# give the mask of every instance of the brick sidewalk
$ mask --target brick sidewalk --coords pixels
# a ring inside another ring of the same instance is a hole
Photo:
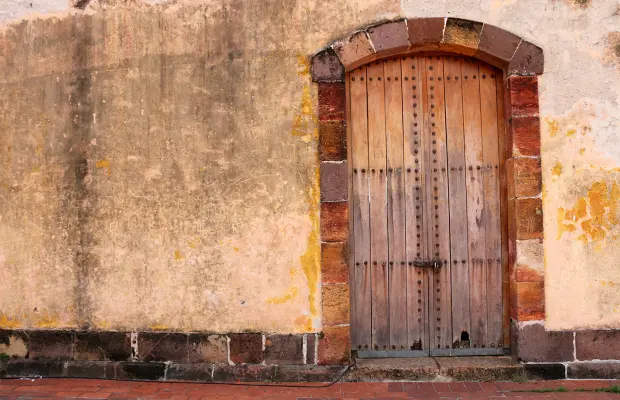
[[[510,382],[445,382],[338,383],[328,387],[311,387],[318,384],[302,384],[302,388],[294,388],[278,386],[262,387],[235,385],[183,383],[135,382],[103,380],[63,379],[24,379],[22,380],[0,380],[0,399],[59,398],[116,399],[234,399],[238,400],[253,399],[390,399],[398,398],[419,399],[498,399],[502,398],[527,399],[620,399],[620,395],[611,393],[582,392],[577,390],[591,390],[619,385],[620,381],[536,381],[520,383]],[[542,390],[553,390],[560,388],[569,391],[565,392],[552,391],[540,392]]]

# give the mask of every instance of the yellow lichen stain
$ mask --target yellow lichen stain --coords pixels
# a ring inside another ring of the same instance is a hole
[[[237,247],[233,247],[233,249],[235,252],[239,252],[241,250]]]
[[[266,300],[267,303],[272,304],[282,304],[291,301],[296,298],[299,293],[299,288],[295,286],[291,286],[288,290],[284,295],[271,297]]]
[[[560,176],[562,172],[562,164],[559,162],[555,162],[557,163],[553,166],[551,171],[554,178]]]
[[[95,164],[96,168],[101,169],[105,169],[108,175],[110,175],[110,161],[106,159],[102,159],[104,160],[97,161]]]
[[[558,209],[558,240],[562,237],[565,232],[576,232],[580,227],[580,234],[576,237],[585,244],[592,242],[600,242],[607,238],[611,230],[617,227],[619,222],[618,217],[618,203],[620,200],[620,187],[614,181],[609,189],[607,182],[599,181],[592,184],[586,195],[578,199],[573,207],[567,210],[562,207]]]
[[[577,130],[575,129],[569,129],[568,131],[567,129],[566,136],[569,137],[575,135],[577,132]]]
[[[4,314],[0,314],[0,328],[11,329],[23,327],[21,323],[18,319],[9,317],[8,316]]]
[[[189,247],[193,249],[196,247],[196,243],[192,241],[189,241],[188,244]]]
[[[149,329],[156,331],[165,331],[170,329],[168,326],[160,324],[154,324],[149,326]]]
[[[174,251],[174,258],[176,261],[180,261],[180,260],[184,259],[184,255],[182,254],[180,250],[178,250],[178,249]]]
[[[584,148],[580,148],[579,153],[581,155],[583,155],[585,153],[586,149]]]
[[[295,325],[308,332],[312,331],[312,318],[311,318],[304,314],[300,315],[294,320],[295,324]]]
[[[43,312],[39,319],[35,322],[35,326],[39,327],[40,328],[55,328],[59,327],[60,323],[59,322],[59,316],[56,314],[52,314],[45,312]]]
[[[313,183],[307,188],[306,193],[309,209],[308,213],[312,226],[307,242],[307,250],[300,258],[302,269],[306,277],[309,290],[308,301],[309,299],[310,312],[312,317],[317,316],[316,297],[317,285],[319,280],[320,262],[321,251],[320,244],[319,207],[320,202],[319,185],[319,167],[315,167]]]
[[[295,268],[290,268],[289,273],[289,274],[292,280],[293,279],[296,277],[297,273],[297,269]]]
[[[544,119],[547,124],[548,130],[551,137],[552,137],[556,136],[559,130],[559,125],[557,121],[548,117],[544,117],[546,118]]]
[[[312,97],[308,81],[310,73],[310,63],[306,56],[299,55],[297,58],[297,71],[299,76],[303,77],[306,82],[303,87],[299,106],[293,118],[291,133],[294,136],[302,137],[302,140],[307,143],[318,138],[318,130],[317,126],[318,118],[314,110]]]
[[[299,76],[304,77],[309,77],[310,75],[310,66],[311,66],[309,58],[304,55],[300,54],[298,55],[297,56],[297,72]]]

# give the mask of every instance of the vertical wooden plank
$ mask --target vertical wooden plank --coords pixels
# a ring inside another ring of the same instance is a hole
[[[407,302],[408,342],[410,350],[428,350],[428,273],[425,269],[413,266],[413,261],[426,258],[427,240],[424,217],[425,198],[424,194],[425,170],[426,161],[423,149],[423,138],[424,132],[422,110],[422,99],[424,58],[409,56],[402,60],[403,125],[404,137],[404,164],[406,168],[405,179],[406,250],[407,266]]]
[[[403,119],[400,58],[389,59],[384,63],[387,154],[387,195],[388,217],[389,293],[390,350],[405,350],[407,346],[407,310],[406,306],[407,292],[405,246],[405,217],[403,155]]]
[[[349,74],[350,100],[350,117],[349,122],[351,134],[351,145],[352,183],[353,238],[355,243],[352,267],[356,270],[353,276],[354,282],[352,290],[355,294],[354,312],[355,316],[353,328],[357,349],[364,350],[369,350],[372,343],[371,318],[371,283],[370,246],[370,222],[368,168],[367,86],[366,67],[362,67]]]
[[[499,153],[500,165],[499,171],[500,177],[500,211],[502,270],[502,292],[503,316],[502,320],[503,338],[503,344],[504,348],[508,348],[510,343],[510,309],[509,296],[510,284],[508,268],[508,235],[507,214],[508,208],[507,201],[508,197],[507,190],[507,178],[505,169],[506,153],[506,132],[504,106],[503,73],[496,69],[495,74],[497,97],[497,112]]]
[[[451,314],[451,290],[450,271],[451,265],[447,262],[450,257],[449,216],[447,166],[447,153],[446,142],[443,67],[443,58],[439,56],[426,57],[426,64],[425,69],[426,77],[425,81],[427,88],[424,98],[425,130],[430,133],[429,153],[429,161],[427,171],[427,186],[428,190],[427,213],[430,236],[428,240],[431,258],[441,261],[441,266],[430,273],[431,277],[431,298],[429,316],[431,350],[451,348],[452,331]]]
[[[479,348],[486,343],[487,322],[486,317],[486,277],[484,273],[485,245],[484,228],[485,230],[483,171],[482,173],[483,157],[479,79],[478,62],[467,58],[462,61],[462,80],[465,150],[467,196],[468,244],[470,267],[470,311],[471,315],[470,330],[470,343],[472,347]]]
[[[446,123],[448,162],[447,166],[449,187],[449,210],[450,252],[452,296],[452,343],[454,347],[469,347],[470,317],[470,309],[469,298],[470,294],[467,237],[468,232],[467,223],[467,217],[466,188],[463,122],[463,102],[461,68],[461,58],[456,56],[445,56],[444,61]]]
[[[384,62],[374,62],[367,67],[368,91],[368,118],[370,185],[371,258],[372,262],[372,326],[373,346],[375,350],[387,350],[389,343],[388,278],[387,207],[386,152],[384,73]]]
[[[345,86],[346,100],[345,119],[346,123],[345,127],[346,131],[347,155],[347,161],[349,159],[347,175],[348,173],[347,188],[348,194],[347,198],[349,203],[349,210],[353,210],[348,222],[350,235],[347,248],[347,258],[349,265],[349,273],[348,280],[350,289],[349,292],[350,316],[350,324],[351,330],[350,334],[351,350],[357,350],[357,327],[355,307],[355,260],[354,219],[355,212],[354,210],[355,204],[353,198],[353,180],[352,178],[353,170],[351,142],[352,144],[351,127],[351,76],[348,72],[345,77]]]
[[[487,346],[495,347],[503,342],[502,321],[502,288],[501,265],[501,238],[500,215],[499,168],[499,154],[497,116],[497,94],[494,73],[493,68],[482,63],[479,68],[480,82],[482,134],[483,142],[484,185],[485,219],[485,226],[487,293]]]

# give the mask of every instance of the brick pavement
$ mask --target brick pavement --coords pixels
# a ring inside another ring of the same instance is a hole
[[[0,379],[0,399],[28,399],[33,398],[66,399],[71,398],[94,399],[169,399],[173,400],[214,399],[238,400],[253,399],[293,399],[297,400],[312,399],[418,399],[497,399],[505,398],[520,399],[620,399],[620,395],[611,393],[585,392],[581,391],[620,385],[620,381],[535,381],[519,383],[513,382],[385,382],[338,383],[328,387],[315,387],[319,384],[299,384],[303,387],[286,387],[284,383],[268,387],[215,384],[150,382],[73,379]],[[569,392],[539,392],[543,390],[553,390],[561,387]]]

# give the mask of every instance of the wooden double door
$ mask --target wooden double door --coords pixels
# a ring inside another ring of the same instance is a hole
[[[437,355],[482,355],[503,354],[506,344],[502,277],[503,266],[503,188],[503,100],[501,71],[468,57],[437,55],[400,57],[374,62],[347,74],[349,136],[350,144],[351,223],[352,345],[359,357],[399,357]]]

